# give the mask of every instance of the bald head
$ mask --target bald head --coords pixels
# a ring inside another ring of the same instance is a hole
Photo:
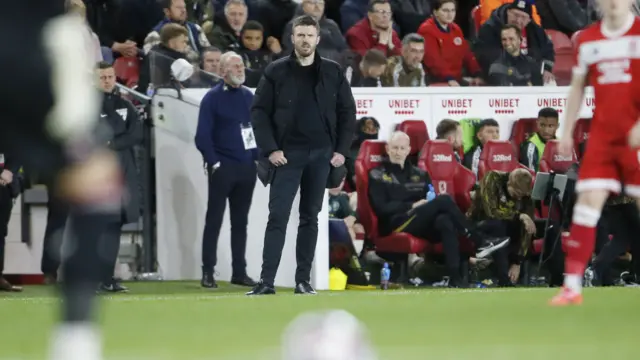
[[[403,166],[411,150],[410,145],[410,140],[409,136],[405,133],[401,131],[395,131],[391,136],[386,146],[386,150],[389,157],[389,162]]]

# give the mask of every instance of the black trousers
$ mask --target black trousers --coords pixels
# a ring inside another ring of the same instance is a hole
[[[11,192],[8,187],[0,185],[0,277],[2,274],[4,269],[5,249],[6,238],[8,234],[8,226],[10,219],[13,206],[13,199],[11,196]]]
[[[269,216],[264,238],[263,261],[261,279],[265,284],[273,285],[279,265],[285,241],[285,236],[292,206],[296,194],[300,188],[299,221],[296,243],[296,255],[297,267],[295,275],[296,283],[310,280],[310,274],[317,241],[318,229],[317,217],[322,207],[326,185],[331,166],[330,161],[333,153],[329,147],[325,149],[297,150],[284,151],[284,155],[287,159],[287,164],[276,169],[270,188],[269,211]]]
[[[460,253],[458,236],[470,236],[477,244],[481,237],[475,230],[475,226],[464,215],[450,196],[446,195],[440,195],[431,201],[416,208],[410,214],[409,220],[399,230],[430,241],[442,243],[446,266],[450,277],[450,285],[458,285],[460,278]]]
[[[41,262],[41,270],[43,274],[55,277],[59,269],[61,258],[61,250],[64,232],[68,217],[69,211],[69,207],[66,202],[55,195],[56,192],[53,186],[49,185],[47,188],[49,192],[49,198],[47,204],[47,223],[44,236],[43,251]]]
[[[124,218],[124,213],[123,215],[110,217],[106,219],[106,223],[105,230],[98,244],[98,251],[101,257],[102,268],[100,277],[100,281],[105,284],[110,284],[113,280],[120,247],[122,231],[122,227],[125,223]]]
[[[634,238],[640,233],[640,216],[637,207],[635,203],[608,206],[599,224],[598,231],[607,234],[606,238],[608,239],[608,233],[612,234],[613,238],[605,243],[592,264],[596,274],[597,282],[601,285],[609,286],[613,284],[613,280],[610,275],[611,267],[616,259],[630,248],[633,255],[633,270],[637,276],[640,275],[640,241]]]
[[[209,175],[208,204],[202,243],[202,267],[204,272],[212,273],[217,263],[217,246],[227,202],[229,200],[231,231],[232,276],[239,277],[246,275],[246,251],[248,214],[251,206],[253,194],[256,182],[256,164],[252,162],[245,164],[225,164]]]

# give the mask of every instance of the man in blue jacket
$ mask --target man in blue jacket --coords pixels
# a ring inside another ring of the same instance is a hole
[[[232,264],[233,269],[231,283],[246,286],[254,286],[255,282],[246,274],[246,262],[245,257],[248,215],[256,180],[256,171],[257,147],[251,124],[250,107],[253,100],[253,94],[248,88],[242,85],[245,80],[245,70],[242,58],[234,52],[228,52],[222,55],[220,66],[224,81],[213,87],[204,97],[201,103],[197,129],[195,139],[196,146],[202,154],[209,179],[209,193],[202,247],[202,276],[201,285],[206,288],[217,288],[214,276],[214,269],[217,259],[217,244],[227,200],[230,206]]]

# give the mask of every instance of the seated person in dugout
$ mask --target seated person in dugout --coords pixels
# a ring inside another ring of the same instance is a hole
[[[460,256],[458,236],[463,236],[473,241],[477,250],[476,258],[485,258],[495,251],[508,245],[509,237],[490,238],[480,232],[463,214],[449,195],[440,195],[428,202],[426,196],[431,180],[427,173],[406,161],[410,151],[410,139],[406,133],[397,131],[393,133],[386,147],[388,158],[379,166],[370,171],[368,192],[371,206],[378,219],[380,235],[384,236],[396,232],[405,232],[422,239],[433,242],[442,242],[444,250],[446,265],[450,278],[449,286],[454,287],[460,286]]]
[[[556,132],[559,127],[559,115],[556,109],[550,108],[544,108],[539,111],[537,120],[536,122],[537,128],[536,132],[527,139],[521,145],[519,162],[537,173],[540,160],[542,158],[547,141],[556,139]]]
[[[534,221],[534,202],[531,197],[533,177],[527,169],[517,169],[510,172],[489,171],[481,181],[480,185],[468,214],[471,220],[478,223],[479,228],[484,232],[494,236],[509,236],[511,240],[509,252],[494,253],[493,258],[499,284],[503,286],[517,282],[520,277],[521,266],[525,259],[531,246],[533,236],[544,237],[545,220]],[[557,232],[549,232],[548,237],[552,242],[557,236]],[[552,261],[556,266],[563,266],[561,257],[559,263]],[[558,226],[552,226],[553,231],[557,231]],[[557,252],[561,255],[562,251],[558,249]],[[558,274],[562,275],[562,269]],[[546,247],[551,250],[552,246]]]
[[[484,145],[490,140],[497,141],[500,137],[500,132],[499,123],[494,119],[484,119],[476,127],[476,136],[478,143],[464,154],[463,161],[464,166],[472,171],[477,179],[480,156]]]

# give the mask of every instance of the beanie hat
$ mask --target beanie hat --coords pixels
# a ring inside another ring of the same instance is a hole
[[[510,9],[514,9],[522,11],[526,13],[531,16],[532,14],[532,4],[530,1],[524,0],[515,0],[508,8]]]

